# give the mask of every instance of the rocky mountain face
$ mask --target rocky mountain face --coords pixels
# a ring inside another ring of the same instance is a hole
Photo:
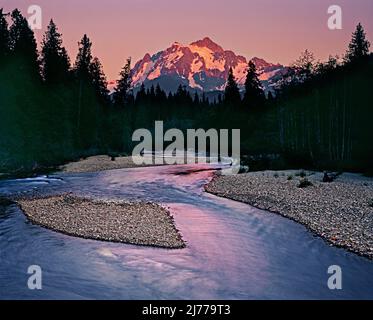
[[[248,62],[246,58],[236,54],[232,51],[224,49],[207,37],[187,45],[183,45],[177,42],[173,43],[170,47],[153,55],[147,54],[139,61],[135,65],[132,71],[132,79],[134,87],[139,87],[143,82],[146,87],[158,84],[166,91],[174,92],[180,84],[194,90],[208,92],[220,91],[223,90],[228,76],[229,69],[232,68],[236,79],[240,87],[243,87],[245,80]],[[286,71],[287,68],[279,64],[270,63],[255,56],[252,60],[256,66],[262,82],[264,89],[268,90],[276,85],[276,83]]]

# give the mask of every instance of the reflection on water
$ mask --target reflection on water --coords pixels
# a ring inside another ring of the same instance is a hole
[[[30,193],[51,194],[57,192],[73,192],[80,195],[104,199],[140,199],[160,202],[172,212],[176,225],[187,242],[187,248],[179,250],[152,248],[82,239],[63,235],[34,225],[25,218],[16,205],[0,208],[0,298],[63,298],[76,299],[89,298],[114,299],[205,299],[328,298],[373,298],[373,262],[342,250],[329,246],[322,240],[313,236],[302,226],[280,216],[257,209],[242,203],[216,197],[203,192],[203,185],[211,178],[214,167],[210,165],[182,165],[144,168],[114,170],[97,173],[63,174],[35,179],[25,179],[0,182],[0,194]],[[341,265],[343,272],[343,290],[332,291],[327,288],[327,267],[333,264]],[[43,271],[43,290],[27,289],[27,267],[32,264],[40,265]]]

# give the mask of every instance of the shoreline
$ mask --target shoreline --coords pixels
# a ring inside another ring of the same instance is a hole
[[[155,203],[93,200],[70,195],[57,195],[45,197],[17,199],[15,202],[27,218],[33,223],[54,231],[75,237],[96,240],[170,249],[180,249],[185,248],[186,244],[175,225],[173,217],[168,210]]]
[[[133,163],[132,156],[114,156],[115,160],[112,160],[112,156],[100,154],[72,159],[48,166],[38,166],[33,169],[20,169],[7,172],[0,172],[0,180],[22,179],[23,178],[35,177],[41,175],[45,175],[54,174],[60,172],[69,172],[74,173],[93,172],[107,170],[126,168],[146,167],[151,166],[156,166],[156,164],[146,165],[147,164],[139,165]]]
[[[139,165],[134,163],[132,160],[132,156],[120,156],[113,158],[110,156],[100,154],[102,155],[96,155],[63,164],[57,167],[58,171],[56,172],[78,173],[91,172],[95,172],[108,170],[129,168],[133,168],[155,166],[159,166],[159,164],[143,164]]]
[[[331,245],[343,248],[372,260],[373,256],[373,205],[369,202],[373,200],[373,179],[356,174],[346,173],[338,177],[332,182],[322,182],[322,174],[318,172],[307,172],[306,178],[313,185],[303,188],[297,187],[303,178],[299,176],[301,170],[285,170],[283,171],[267,171],[253,172],[231,176],[224,176],[216,173],[213,179],[204,187],[205,191],[214,195],[246,203],[254,207],[280,215],[301,224],[314,234],[325,240]]]

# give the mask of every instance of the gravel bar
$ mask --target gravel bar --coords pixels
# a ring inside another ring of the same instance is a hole
[[[92,239],[140,245],[168,248],[173,249],[185,247],[185,243],[175,225],[172,217],[168,211],[159,205],[152,203],[145,203],[139,202],[131,203],[108,201],[99,201],[82,198],[70,195],[61,195],[43,198],[23,199],[17,201],[25,215],[34,223],[53,230],[69,235]]]
[[[313,184],[304,188],[298,188],[300,181],[305,180],[301,176],[304,172],[288,170],[284,171],[274,171],[254,172],[230,176],[216,175],[212,181],[204,187],[206,191],[219,196],[247,203],[255,207],[280,214],[304,225],[310,230],[328,241],[333,245],[344,248],[373,260],[373,179],[358,174],[346,173],[340,175],[332,182],[322,182],[323,174],[319,172],[306,172],[306,179]]]
[[[71,162],[60,166],[59,169],[60,171],[73,173],[92,172],[117,169],[130,168],[142,167],[151,166],[155,166],[143,164],[144,165],[138,165],[134,163],[131,156],[120,156],[113,159],[109,156],[105,155],[98,155],[85,158],[75,162]]]

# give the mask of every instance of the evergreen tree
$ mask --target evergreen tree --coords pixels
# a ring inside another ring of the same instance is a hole
[[[92,141],[98,139],[98,134],[100,127],[98,122],[101,116],[100,110],[94,90],[93,80],[91,75],[92,55],[91,51],[92,43],[86,34],[84,34],[81,40],[78,44],[79,48],[74,67],[75,76],[78,83],[77,90],[77,111],[76,120],[77,144],[79,148],[89,149],[92,145]]]
[[[144,83],[142,83],[139,90],[136,95],[136,103],[144,102],[144,101],[146,98],[146,91]]]
[[[61,35],[58,31],[55,24],[52,19],[49,24],[46,32],[43,39],[42,44],[41,56],[42,68],[42,74],[45,82],[51,84],[60,83],[67,80],[69,72],[70,66],[70,61],[66,49],[62,45],[62,40]]]
[[[303,82],[310,78],[312,76],[314,69],[314,63],[315,59],[313,53],[306,49],[305,51],[301,53],[300,57],[292,64],[292,68],[296,70],[294,74],[295,78],[293,81],[298,82]]]
[[[85,80],[89,79],[90,75],[90,67],[92,60],[92,52],[91,54],[92,43],[86,34],[85,33],[83,37],[81,40],[78,44],[79,46],[79,50],[76,58],[75,65],[74,69],[75,69],[76,76],[80,79],[85,79]]]
[[[159,82],[156,86],[155,90],[155,94],[156,100],[158,103],[164,103],[167,98],[166,94],[165,93],[161,88],[159,84]]]
[[[194,105],[197,106],[199,105],[200,101],[199,94],[198,96],[197,90],[194,95],[193,102]]]
[[[366,35],[363,26],[359,23],[356,28],[356,29],[352,35],[352,39],[350,43],[346,54],[345,61],[347,62],[351,62],[356,61],[360,59],[369,55],[369,50],[370,44],[368,40],[366,39]]]
[[[131,80],[131,58],[128,58],[126,63],[119,74],[120,76],[119,80],[117,80],[117,85],[115,89],[114,96],[114,103],[119,106],[124,106],[129,103],[131,86],[132,85]]]
[[[265,97],[260,80],[259,80],[255,64],[251,61],[250,61],[248,65],[248,69],[245,83],[245,87],[244,104],[247,106],[258,106],[264,103]]]
[[[180,98],[184,96],[185,90],[185,89],[180,83],[175,94],[176,97],[180,97]]]
[[[9,31],[10,37],[10,47],[13,55],[18,58],[22,58],[23,62],[24,62],[23,66],[26,66],[32,69],[35,74],[39,75],[39,64],[38,59],[37,44],[34,35],[33,31],[31,30],[25,17],[23,17],[19,10],[16,9],[11,12],[12,24]]]
[[[337,69],[340,65],[338,56],[335,56],[329,55],[328,61],[324,62],[318,62],[315,66],[315,75],[323,77],[329,75]]]
[[[177,101],[181,104],[186,104],[190,102],[191,104],[193,100],[191,97],[190,93],[187,91],[186,86],[184,86],[180,84],[174,96],[176,100]]]
[[[151,101],[153,101],[155,97],[155,90],[154,85],[151,85],[151,86],[148,93],[149,96]]]
[[[8,27],[8,24],[5,18],[6,14],[3,13],[3,9],[1,7],[0,12],[0,59],[4,58],[9,52],[10,48],[10,39]]]
[[[107,103],[109,102],[109,95],[108,84],[107,79],[104,73],[102,65],[97,57],[95,57],[90,65],[89,72],[90,70],[90,77],[92,81],[93,86],[99,98],[102,102]]]
[[[159,82],[156,86],[155,91],[155,95],[158,97],[164,97],[165,93],[164,92],[161,88],[159,84]]]
[[[239,104],[241,101],[239,90],[233,74],[233,70],[231,67],[229,71],[226,87],[225,89],[224,98],[225,102],[232,105]]]

